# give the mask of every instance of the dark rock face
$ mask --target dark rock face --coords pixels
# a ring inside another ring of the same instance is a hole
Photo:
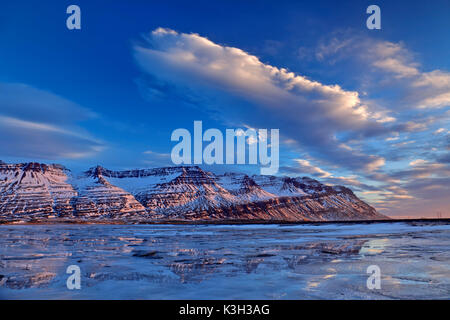
[[[70,171],[59,165],[48,165],[36,163],[14,164],[0,163],[0,218],[29,218],[58,217],[96,219],[130,219],[134,220],[165,219],[198,220],[237,220],[314,221],[382,219],[386,218],[370,206],[356,197],[350,189],[342,186],[328,186],[307,177],[300,178],[248,175],[236,173],[217,175],[203,170],[198,167],[174,167],[121,171],[113,171],[98,166],[90,169],[78,177],[74,177]]]

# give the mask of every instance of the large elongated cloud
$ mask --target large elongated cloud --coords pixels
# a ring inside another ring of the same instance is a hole
[[[92,137],[76,123],[94,116],[93,112],[55,94],[23,84],[11,83],[0,83],[0,155],[15,158],[45,159],[78,158],[85,157],[96,153],[103,148],[102,143]]]
[[[323,159],[345,167],[370,170],[383,162],[379,157],[365,154],[343,145],[337,138],[338,133],[355,132],[359,135],[371,135],[383,132],[382,118],[379,113],[373,113],[361,101],[357,92],[345,90],[338,85],[326,85],[277,67],[262,63],[258,58],[237,48],[219,45],[199,35],[179,33],[169,29],[158,28],[147,37],[145,43],[134,47],[135,56],[140,68],[157,80],[158,86],[153,87],[150,92],[158,91],[156,96],[161,96],[160,88],[175,88],[185,92],[187,96],[196,95],[206,102],[201,106],[216,111],[225,121],[235,125],[247,125],[259,128],[279,128],[281,135],[314,153]]]

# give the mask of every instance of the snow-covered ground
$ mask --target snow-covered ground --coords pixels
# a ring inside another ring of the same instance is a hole
[[[392,222],[371,224],[277,225],[39,225],[0,225],[0,298],[7,299],[260,299],[450,299],[450,225],[446,224]],[[81,290],[69,290],[66,286],[68,265],[78,265],[81,270]],[[366,272],[369,265],[378,265],[381,271],[381,289],[368,289],[366,283],[369,276]]]

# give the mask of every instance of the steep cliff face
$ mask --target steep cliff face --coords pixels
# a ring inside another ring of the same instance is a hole
[[[72,200],[74,216],[79,217],[108,218],[125,218],[137,215],[147,216],[147,212],[143,205],[136,200],[132,194],[108,182],[103,176],[103,168],[98,167],[88,171],[80,178],[71,181],[80,193]]]
[[[70,200],[78,194],[73,186],[67,183],[69,171],[63,167],[58,165],[48,165],[36,163],[12,164],[0,163],[0,216],[6,216],[12,215],[18,217],[22,217],[49,215],[69,215],[74,211]]]
[[[0,163],[0,218],[15,217],[46,217],[50,216],[97,219],[157,219],[210,220],[245,219],[298,221],[311,220],[315,221],[381,219],[385,218],[373,208],[356,197],[350,189],[340,186],[331,187],[309,178],[297,178],[266,176],[249,176],[237,173],[218,175],[203,170],[198,167],[175,167],[122,171],[114,171],[99,167],[92,168],[76,177],[62,166],[32,163],[22,164],[10,164]]]

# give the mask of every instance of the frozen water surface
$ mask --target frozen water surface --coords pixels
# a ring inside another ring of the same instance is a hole
[[[433,223],[394,223],[301,225],[6,225],[0,226],[0,298],[5,299],[393,299],[450,299],[450,225]],[[81,290],[68,290],[66,268],[72,264],[79,265],[81,273]],[[365,272],[370,265],[378,265],[381,270],[381,289],[369,290],[365,284],[369,275]]]

